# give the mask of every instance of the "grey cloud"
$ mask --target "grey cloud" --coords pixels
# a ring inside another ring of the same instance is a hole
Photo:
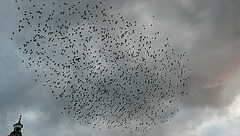
[[[235,37],[239,37],[235,30],[239,30],[239,25],[236,23],[239,18],[239,12],[237,12],[239,3],[238,1],[221,2],[221,3],[214,1],[211,2],[201,3],[198,9],[198,12],[207,12],[208,15],[202,18],[207,22],[203,23],[201,27],[203,28],[198,38],[194,43],[190,51],[192,59],[191,65],[192,65],[193,72],[191,76],[194,80],[192,80],[192,88],[191,92],[194,94],[190,98],[193,105],[195,100],[199,102],[196,102],[197,106],[201,100],[203,103],[204,100],[208,101],[205,105],[216,107],[214,106],[225,106],[231,103],[223,103],[223,92],[227,83],[227,80],[232,77],[235,73],[239,71],[239,50],[240,52],[239,40]],[[237,93],[236,90],[233,90],[228,93]],[[202,11],[200,7],[205,7]],[[234,97],[231,99],[234,100]],[[211,86],[213,87],[206,87]]]
[[[195,128],[207,118],[219,114],[212,111],[216,110],[220,112],[233,102],[235,98],[239,93],[236,89],[230,90],[226,88],[230,80],[239,70],[240,47],[239,44],[240,14],[239,1],[235,0],[225,1],[219,1],[215,0],[211,1],[194,1],[184,4],[179,1],[168,1],[164,0],[160,1],[153,0],[145,1],[140,0],[126,1],[117,1],[109,0],[109,3],[115,6],[115,10],[125,13],[126,18],[134,20],[139,18],[141,21],[143,11],[150,15],[154,15],[162,30],[163,35],[166,33],[170,35],[171,42],[178,50],[187,50],[190,60],[191,73],[188,75],[192,78],[189,82],[189,95],[184,102],[183,110],[187,110],[185,114],[181,112],[177,115],[173,121],[164,125],[158,125],[151,132],[139,134],[139,133],[130,134],[126,133],[117,133],[107,132],[107,135],[135,135],[150,136],[164,135],[168,136],[181,135],[196,135]],[[41,129],[40,135],[61,135],[65,133],[65,130],[69,130],[74,131],[70,134],[77,136],[80,132],[87,136],[93,135],[104,135],[104,132],[87,132],[93,130],[90,128],[78,131],[84,127],[78,125],[70,116],[59,115],[63,105],[65,105],[64,101],[55,101],[48,90],[33,81],[35,78],[30,71],[26,72],[25,66],[19,62],[24,58],[18,50],[13,51],[16,46],[11,43],[9,35],[17,23],[12,23],[17,13],[13,11],[6,13],[8,7],[14,8],[11,1],[1,0],[5,3],[0,7],[1,23],[1,41],[6,44],[0,46],[0,82],[2,87],[0,90],[0,119],[1,123],[0,132],[6,135],[12,130],[12,124],[16,122],[21,111],[33,111],[42,112],[37,124],[33,125],[29,122],[25,122],[23,130],[24,134],[34,135]],[[134,12],[132,7],[137,7],[139,3],[145,5]],[[229,96],[225,102],[227,92],[233,94]],[[206,135],[213,134],[209,131]],[[76,129],[71,129],[72,125]],[[202,114],[203,110],[207,112]]]

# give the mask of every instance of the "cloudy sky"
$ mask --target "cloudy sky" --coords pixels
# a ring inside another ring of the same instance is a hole
[[[126,18],[136,20],[141,24],[153,23],[155,28],[161,32],[160,37],[168,37],[171,43],[175,48],[186,52],[190,60],[188,67],[192,70],[189,74],[190,79],[189,83],[188,94],[184,99],[179,111],[170,122],[163,125],[159,123],[150,131],[129,133],[104,129],[100,131],[87,125],[79,125],[77,121],[70,115],[66,114],[60,114],[65,102],[64,100],[57,100],[52,96],[49,88],[43,86],[43,81],[35,82],[35,75],[33,69],[26,69],[26,64],[20,62],[27,58],[18,48],[18,43],[11,40],[12,32],[17,30],[18,20],[22,17],[18,10],[14,0],[0,0],[0,40],[1,42],[0,49],[0,131],[1,135],[8,135],[13,129],[12,125],[18,121],[19,115],[23,115],[22,122],[24,126],[22,132],[24,136],[28,136],[32,135],[39,136],[49,135],[64,136],[68,135],[73,136],[118,136],[122,135],[127,136],[236,136],[240,135],[240,0],[234,0],[146,0],[106,0],[106,6],[112,5],[115,11],[120,13]],[[28,10],[28,5],[22,5]],[[150,18],[154,16],[154,21]]]

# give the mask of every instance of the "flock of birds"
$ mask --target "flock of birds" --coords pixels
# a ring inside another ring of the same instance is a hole
[[[32,67],[36,73],[36,77],[35,81],[44,80],[44,86],[48,87],[55,98],[68,100],[68,104],[64,108],[66,113],[71,114],[78,120],[80,124],[90,125],[94,128],[105,128],[110,129],[121,128],[122,131],[128,130],[132,131],[147,131],[152,129],[150,128],[158,123],[167,123],[179,111],[178,107],[180,102],[187,93],[186,89],[189,78],[186,74],[190,71],[185,64],[190,60],[186,58],[186,52],[179,53],[176,49],[169,44],[168,38],[164,38],[164,44],[160,44],[158,39],[160,32],[155,30],[152,24],[146,25],[140,24],[136,21],[127,20],[111,6],[106,3],[98,1],[86,1],[82,0],[76,1],[61,0],[55,1],[44,1],[16,0],[15,2],[19,5],[18,10],[24,16],[19,21],[18,31],[12,33],[14,37],[11,39],[22,45],[18,48],[29,58],[21,61],[27,65],[27,68]]]

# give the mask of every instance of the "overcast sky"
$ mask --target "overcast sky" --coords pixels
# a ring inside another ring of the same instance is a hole
[[[171,122],[164,124],[159,123],[150,131],[129,133],[128,131],[124,132],[114,132],[110,130],[104,129],[100,131],[87,125],[79,125],[77,121],[70,115],[66,114],[60,114],[66,101],[62,100],[57,100],[53,97],[49,88],[41,86],[43,81],[35,82],[34,69],[26,69],[26,64],[20,62],[26,58],[18,48],[18,43],[10,39],[13,31],[17,31],[18,21],[21,15],[18,11],[14,0],[0,0],[0,39],[1,43],[0,48],[0,134],[7,136],[13,129],[12,125],[18,122],[19,115],[23,115],[22,122],[24,126],[22,132],[24,136],[46,136],[50,135],[63,136],[122,136],[236,136],[240,135],[240,0],[234,0],[144,0],[106,0],[109,5],[106,6],[112,5],[114,10],[130,20],[136,20],[141,24],[153,23],[155,28],[159,30],[162,38],[168,37],[171,43],[177,50],[186,51],[189,59],[188,67],[191,69],[188,93],[184,100],[179,112],[174,117]],[[149,19],[154,16],[154,20]]]

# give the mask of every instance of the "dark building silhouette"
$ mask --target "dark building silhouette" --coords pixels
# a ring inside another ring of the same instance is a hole
[[[17,123],[13,125],[14,129],[10,134],[10,135],[7,136],[22,136],[21,130],[23,127],[23,125],[21,123],[21,116],[22,118],[21,114],[18,122],[19,123]]]

